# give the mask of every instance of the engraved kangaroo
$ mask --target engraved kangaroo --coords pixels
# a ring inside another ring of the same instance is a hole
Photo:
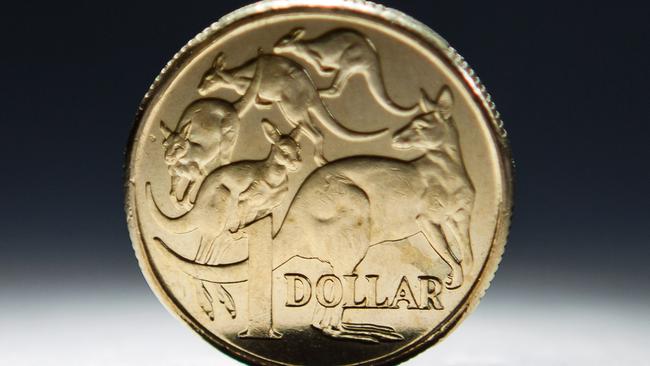
[[[164,159],[171,177],[171,184],[170,195],[178,202],[193,203],[199,188],[201,179],[210,171],[219,166],[230,163],[233,150],[239,131],[239,119],[235,110],[228,102],[217,99],[203,99],[189,105],[183,113],[175,130],[171,130],[164,121],[160,121],[160,127],[163,137]]]
[[[402,107],[394,102],[388,94],[383,78],[379,57],[375,47],[369,39],[357,31],[346,29],[339,29],[328,32],[314,39],[304,40],[305,30],[298,27],[280,39],[273,48],[273,53],[293,56],[310,64],[323,76],[334,76],[332,84],[328,89],[320,91],[320,95],[333,98],[340,96],[350,78],[357,74],[362,75],[375,99],[387,110],[395,115],[412,117],[421,112],[417,104],[409,108]]]
[[[425,112],[393,135],[393,147],[397,149],[417,149],[423,151],[423,156],[410,161],[370,156],[343,158],[316,170],[307,178],[296,194],[281,228],[272,241],[273,268],[278,268],[294,257],[315,258],[330,264],[333,273],[338,276],[352,274],[366,255],[369,248],[382,242],[402,240],[422,233],[433,249],[450,266],[450,274],[445,284],[449,290],[461,286],[467,273],[473,268],[473,256],[469,232],[470,216],[474,202],[474,188],[466,171],[460,150],[458,132],[452,117],[453,98],[449,89],[444,86],[434,103],[423,105]],[[343,304],[328,308],[318,307],[311,324],[326,335],[336,338],[372,342],[403,339],[402,335],[389,327],[372,324],[356,324],[342,321]],[[218,283],[247,280],[246,263],[226,266],[207,266],[182,260],[165,245],[151,246],[184,271],[207,281]],[[201,220],[202,213],[182,225],[207,228]],[[172,225],[161,221],[161,227],[179,232]]]
[[[150,186],[147,190],[148,201],[154,219],[163,227],[176,233],[181,233],[199,230],[201,234],[201,241],[194,260],[198,263],[218,263],[222,250],[216,250],[216,242],[233,240],[231,234],[253,221],[267,215],[286,198],[288,178],[288,172],[298,170],[301,164],[300,147],[296,140],[300,129],[296,128],[288,135],[281,135],[274,125],[264,119],[262,124],[265,135],[272,145],[267,159],[256,161],[240,161],[218,168],[207,176],[200,187],[193,209],[175,219],[163,213],[151,195]]]
[[[224,55],[220,54],[216,58],[212,66],[204,75],[199,86],[199,92],[203,95],[211,94],[222,89],[231,89],[243,97],[234,104],[240,116],[254,105],[271,107],[275,103],[292,127],[298,127],[309,139],[315,146],[315,153],[314,158],[318,166],[324,165],[327,161],[324,156],[323,147],[323,135],[314,122],[319,122],[339,137],[353,141],[361,141],[376,138],[387,130],[364,132],[352,131],[339,123],[323,103],[310,77],[304,68],[296,62],[281,56],[261,54],[239,67],[225,69]]]

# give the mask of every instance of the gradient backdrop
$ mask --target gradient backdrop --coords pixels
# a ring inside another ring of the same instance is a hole
[[[650,247],[649,168],[650,26],[650,7],[629,2],[557,1],[532,2],[416,1],[385,1],[389,5],[414,16],[437,31],[465,56],[489,88],[505,121],[517,165],[515,215],[507,251],[493,285],[476,312],[443,343],[408,363],[417,365],[650,365]],[[122,173],[123,154],[138,103],[161,68],[182,45],[210,23],[247,2],[216,1],[43,3],[17,2],[5,4],[0,12],[0,157],[0,365],[219,365],[230,361],[168,314],[146,285],[133,254],[123,211]]]

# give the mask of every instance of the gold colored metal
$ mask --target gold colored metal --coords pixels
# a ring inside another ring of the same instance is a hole
[[[161,72],[142,102],[128,152],[126,212],[133,245],[145,277],[161,302],[209,342],[239,360],[260,364],[392,364],[409,358],[441,340],[478,304],[495,272],[505,246],[512,204],[511,163],[504,130],[488,94],[462,58],[437,34],[401,12],[363,1],[270,1],[249,5],[221,19],[188,43]]]

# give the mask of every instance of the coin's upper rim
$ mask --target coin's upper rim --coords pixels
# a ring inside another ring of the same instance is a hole
[[[159,280],[155,268],[151,265],[138,222],[135,201],[135,182],[132,176],[134,166],[138,158],[138,137],[144,125],[143,119],[149,107],[159,94],[166,89],[174,72],[180,69],[197,54],[210,45],[214,38],[243,22],[252,21],[259,17],[267,17],[266,12],[286,13],[319,11],[323,9],[334,10],[370,19],[408,35],[420,41],[444,61],[455,76],[462,80],[483,114],[499,152],[499,167],[503,177],[500,206],[490,251],[476,280],[466,296],[448,317],[419,341],[386,355],[360,363],[378,365],[402,362],[422,352],[445,337],[474,310],[489,286],[501,260],[505,247],[513,209],[513,174],[514,166],[505,128],[493,102],[485,87],[462,56],[434,31],[424,24],[397,10],[363,0],[262,0],[229,13],[202,31],[181,48],[164,67],[149,88],[138,108],[125,152],[124,171],[125,208],[130,236],[139,265],[149,286],[169,311],[180,319],[207,341],[237,360],[267,365],[281,364],[276,361],[260,357],[224,341],[204,328],[199,322],[194,320],[168,292]]]

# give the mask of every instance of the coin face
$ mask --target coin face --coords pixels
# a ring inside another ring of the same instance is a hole
[[[161,302],[209,342],[239,360],[261,364],[391,364],[412,356],[446,336],[477,304],[493,276],[504,248],[511,210],[511,166],[504,131],[489,96],[462,58],[440,37],[420,23],[399,12],[368,3],[340,1],[265,1],[234,12],[205,30],[180,51],[158,77],[142,103],[128,154],[126,210],[132,241],[144,275]]]

